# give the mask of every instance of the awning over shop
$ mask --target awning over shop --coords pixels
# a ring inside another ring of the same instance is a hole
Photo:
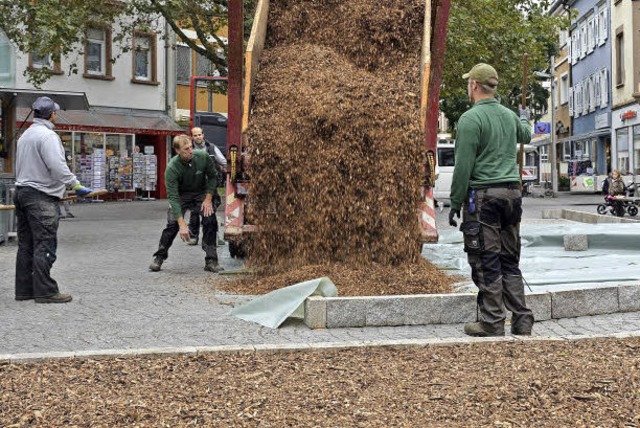
[[[41,96],[48,96],[58,103],[62,110],[89,110],[89,105],[85,93],[81,92],[57,91],[51,91],[27,89],[5,88],[0,88],[0,98],[2,98],[2,105],[6,108],[25,108],[29,112],[34,101]]]
[[[163,112],[155,111],[145,111],[130,109],[92,108],[86,111],[60,111],[56,125],[57,130],[68,130],[94,132],[99,132],[165,135],[176,135],[185,133],[184,129]],[[18,109],[17,121],[20,122],[26,119],[29,109]]]
[[[599,137],[604,136],[611,135],[611,132],[609,128],[605,129],[602,129],[591,132],[578,135],[571,136],[560,139],[557,141],[560,143],[585,140]]]
[[[551,139],[550,135],[541,135],[541,136],[533,138],[530,143],[532,145],[535,147],[538,147],[551,144]]]

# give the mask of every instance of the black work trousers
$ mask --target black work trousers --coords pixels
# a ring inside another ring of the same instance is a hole
[[[197,193],[195,194],[186,194],[180,196],[181,210],[183,217],[187,210],[191,211],[191,216],[198,216],[201,220],[203,232],[202,244],[202,248],[205,252],[205,262],[213,261],[217,264],[218,260],[216,245],[217,227],[217,220],[214,212],[211,216],[205,217],[202,212],[202,204],[206,195],[205,193]],[[179,227],[177,219],[170,207],[167,214],[167,223],[162,233],[158,249],[153,256],[162,258],[165,261],[168,257],[168,251],[179,232]]]
[[[504,332],[505,308],[512,312],[512,330],[521,331],[530,331],[534,321],[532,311],[526,307],[522,274],[519,267],[521,245],[520,226],[522,215],[522,196],[516,184],[511,186],[476,189],[472,205],[468,200],[464,205],[462,229],[464,236],[464,243],[472,273],[472,278],[479,291],[477,299],[480,318],[485,327],[495,333]]]
[[[15,209],[17,220],[17,230],[18,246],[16,262],[15,287],[15,297],[20,298],[35,298],[52,296],[59,292],[57,282],[51,277],[50,273],[52,266],[56,260],[57,244],[57,234],[59,222],[58,208],[59,204],[59,198],[47,194],[28,186],[18,186],[14,196]]]

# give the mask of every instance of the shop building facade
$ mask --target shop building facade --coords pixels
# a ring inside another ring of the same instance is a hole
[[[53,63],[48,55],[18,52],[10,43],[0,50],[0,63],[4,63],[4,58],[10,58],[14,65],[0,85],[26,90],[34,89],[23,73],[29,68],[50,67],[55,73],[40,89],[54,91],[68,91],[84,93],[90,106],[89,110],[72,110],[60,111],[56,129],[62,139],[69,165],[84,185],[94,188],[107,188],[116,198],[138,195],[161,198],[166,197],[163,178],[166,165],[172,154],[171,144],[172,136],[186,132],[174,120],[175,88],[175,51],[156,33],[134,33],[130,52],[118,53],[112,39],[112,28],[100,27],[89,30],[89,42],[79,50],[87,54],[78,58],[62,58],[59,63]],[[7,141],[0,169],[0,176],[9,177],[14,173],[15,141]],[[19,108],[16,112],[16,129],[25,128],[33,121],[30,109]],[[66,73],[72,60],[79,63],[79,72],[75,74]]]
[[[610,12],[608,1],[578,0],[570,6],[577,11],[577,16],[573,21],[570,31],[571,45],[570,51],[571,77],[569,112],[572,119],[572,131],[570,136],[563,139],[563,160],[568,163],[567,173],[570,181],[570,191],[575,192],[593,192],[599,190],[611,169],[611,57]]]
[[[613,0],[611,5],[613,47],[612,52],[612,96],[613,100],[612,113],[612,133],[614,142],[612,146],[612,166],[620,171],[627,182],[635,181],[640,173],[640,103],[640,38],[640,2],[629,0]]]

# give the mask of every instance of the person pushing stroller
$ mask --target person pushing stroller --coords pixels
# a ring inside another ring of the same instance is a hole
[[[605,199],[605,205],[610,206],[613,214],[620,217],[623,217],[625,212],[625,201],[620,198],[620,196],[626,196],[627,188],[621,177],[620,172],[616,169],[614,169],[609,177],[603,182],[602,193]]]

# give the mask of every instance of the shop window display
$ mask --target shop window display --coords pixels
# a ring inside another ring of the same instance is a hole
[[[133,145],[133,136],[124,134],[106,134],[106,141],[105,150],[107,165],[107,189],[114,192],[133,191],[133,161],[132,157]]]

